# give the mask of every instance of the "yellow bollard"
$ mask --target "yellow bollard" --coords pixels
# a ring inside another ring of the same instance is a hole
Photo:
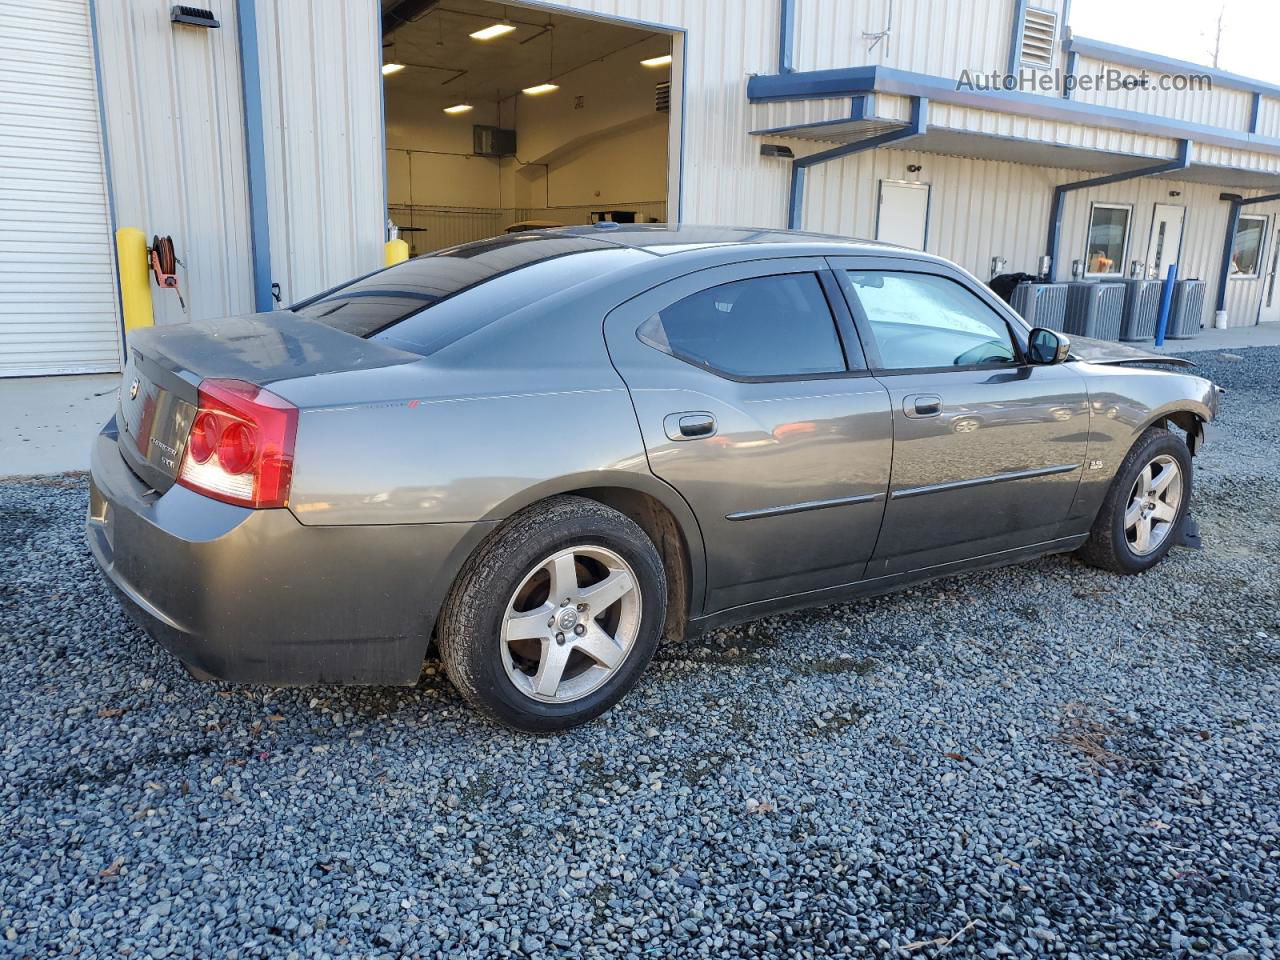
[[[126,333],[131,330],[155,325],[146,237],[140,229],[123,226],[116,231],[116,241],[121,295]]]
[[[391,266],[406,261],[409,257],[409,246],[406,241],[399,239],[386,242],[384,249],[384,256],[385,266]]]

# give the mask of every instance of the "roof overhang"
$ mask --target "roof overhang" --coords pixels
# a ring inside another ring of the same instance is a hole
[[[933,102],[1026,116],[1038,119],[1103,127],[1170,139],[1191,139],[1195,142],[1280,156],[1280,139],[1093,104],[1065,98],[1003,90],[985,90],[950,79],[878,66],[859,67],[750,77],[747,96],[752,104],[874,94],[924,97]]]
[[[912,151],[1109,174],[1129,172],[1175,156],[1180,141],[1189,140],[1196,144],[1190,167],[1166,176],[1186,181],[1244,188],[1273,189],[1280,180],[1280,139],[1078,102],[1062,98],[1003,91],[971,90],[952,80],[875,66],[752,77],[748,86],[748,97],[772,122],[752,131],[754,135],[838,144],[853,144],[907,127],[903,109],[908,97],[921,97],[933,104],[959,107],[947,119],[933,110],[927,131],[911,140]],[[1125,137],[1096,138],[1079,145],[1044,136],[1043,125],[1025,121],[1040,121],[1124,132]],[[1008,134],[1009,123],[965,123],[977,111],[1025,118],[1023,135]],[[1251,168],[1239,152],[1258,155],[1259,168]]]

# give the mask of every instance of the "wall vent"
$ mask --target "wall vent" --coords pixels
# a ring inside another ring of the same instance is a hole
[[[171,22],[206,28],[219,28],[220,24],[211,10],[187,5],[174,5],[171,9]]]
[[[1021,37],[1020,59],[1023,64],[1049,70],[1053,64],[1053,52],[1056,33],[1057,16],[1056,12],[1029,8],[1025,12]]]
[[[655,111],[661,113],[670,113],[670,104],[671,86],[670,81],[664,81],[657,84],[655,88]]]

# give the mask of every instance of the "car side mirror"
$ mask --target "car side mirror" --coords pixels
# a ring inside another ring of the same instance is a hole
[[[1070,347],[1070,340],[1065,334],[1046,328],[1036,328],[1031,331],[1028,341],[1028,354],[1031,363],[1039,365],[1050,365],[1064,362],[1068,358]]]

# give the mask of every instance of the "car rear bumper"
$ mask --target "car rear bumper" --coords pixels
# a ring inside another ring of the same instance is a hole
[[[459,567],[492,523],[337,526],[306,526],[287,509],[252,510],[215,501],[176,484],[162,495],[148,488],[128,467],[119,453],[114,418],[96,439],[92,450],[90,504],[85,533],[92,553],[128,613],[154,639],[190,667],[228,681],[290,685],[321,683],[414,684],[418,678],[437,612]]]

